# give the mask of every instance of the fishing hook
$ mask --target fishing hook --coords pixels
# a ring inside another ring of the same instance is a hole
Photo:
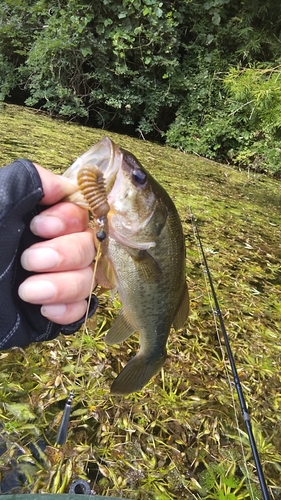
[[[239,401],[249,440],[255,464],[260,485],[264,500],[270,500],[269,492],[266,483],[264,474],[262,468],[258,451],[253,433],[249,414],[237,370],[234,358],[229,341],[228,336],[223,319],[217,297],[213,283],[210,270],[207,261],[194,215],[190,206],[190,210],[191,220],[197,237],[209,283],[215,306],[215,313],[218,317],[222,333],[233,376],[234,383],[238,396]]]

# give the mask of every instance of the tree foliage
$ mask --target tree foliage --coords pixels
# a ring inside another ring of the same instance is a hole
[[[41,107],[49,112],[73,119],[87,120],[100,127],[137,132],[142,136],[166,139],[169,144],[218,160],[235,162],[240,165],[257,165],[260,169],[269,170],[272,162],[274,170],[280,162],[278,155],[278,106],[276,108],[278,80],[273,86],[272,68],[280,63],[281,6],[274,1],[247,0],[234,3],[229,0],[208,0],[201,2],[194,0],[173,1],[143,0],[6,0],[0,12],[0,99],[23,99],[27,105]],[[262,94],[255,106],[255,113],[248,113],[247,93],[242,91],[247,71],[251,71],[251,77]],[[265,95],[265,81],[271,88],[271,97]],[[265,147],[266,155],[260,152]]]

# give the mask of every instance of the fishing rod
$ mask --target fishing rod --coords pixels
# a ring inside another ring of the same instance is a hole
[[[230,344],[216,294],[211,275],[205,254],[196,222],[190,206],[191,221],[197,237],[209,283],[215,306],[215,313],[219,320],[220,326],[232,371],[234,383],[238,396],[239,401],[249,440],[255,464],[260,485],[264,500],[270,500],[269,492],[266,483],[265,477],[262,468],[259,455],[253,433],[249,414],[237,370]]]

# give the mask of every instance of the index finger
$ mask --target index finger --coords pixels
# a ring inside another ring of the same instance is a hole
[[[31,230],[34,234],[43,238],[53,238],[67,234],[85,231],[89,222],[88,211],[71,202],[60,202],[49,207],[31,220],[30,227]]]

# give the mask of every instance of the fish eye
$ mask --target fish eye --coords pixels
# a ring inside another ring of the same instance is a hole
[[[132,173],[132,178],[133,182],[140,185],[144,185],[145,184],[147,180],[147,176],[145,172],[140,169],[134,169]]]

